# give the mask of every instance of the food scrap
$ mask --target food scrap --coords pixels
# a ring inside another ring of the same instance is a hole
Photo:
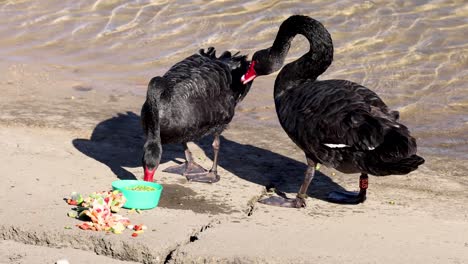
[[[130,226],[130,220],[127,218],[115,213],[119,211],[126,201],[126,199],[120,191],[104,191],[102,192],[95,192],[84,199],[81,195],[75,192],[72,195],[70,199],[66,199],[68,204],[77,206],[73,211],[67,212],[69,217],[80,219],[91,219],[76,226],[83,230],[104,231],[111,232],[117,234],[121,234],[124,230]],[[142,230],[143,225],[133,225],[132,229],[136,227]]]
[[[78,205],[82,203],[83,202],[83,198],[80,193],[79,195],[77,192],[72,192],[71,198],[67,199],[67,203],[70,205]]]
[[[70,211],[66,214],[70,217],[73,218],[77,218],[78,214],[77,211]]]
[[[132,232],[132,237],[137,237],[138,235],[143,233],[147,228],[145,225],[135,225],[130,228],[134,230],[133,234]]]
[[[142,210],[133,208],[129,210],[128,213],[128,214],[132,214],[136,212],[136,213],[141,214],[141,211]]]

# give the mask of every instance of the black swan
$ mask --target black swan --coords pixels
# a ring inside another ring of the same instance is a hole
[[[322,164],[344,173],[360,173],[360,193],[346,192],[332,192],[328,197],[332,202],[356,204],[365,201],[368,184],[368,175],[383,176],[394,174],[406,174],[416,169],[424,163],[424,159],[416,155],[417,146],[407,127],[398,122],[399,115],[398,111],[391,111],[376,93],[358,84],[345,80],[330,80],[318,81],[317,77],[329,67],[333,58],[333,46],[330,34],[320,22],[307,16],[294,15],[282,22],[272,47],[256,52],[252,59],[251,67],[244,78],[252,79],[249,73],[256,75],[265,75],[280,69],[288,53],[292,39],[298,34],[305,36],[310,44],[310,50],[299,59],[284,66],[276,78],[274,89],[274,100],[279,121],[290,138],[304,151],[308,166],[303,183],[295,199],[274,196],[260,201],[265,204],[297,208],[305,206],[306,191],[313,178],[316,169]]]
[[[189,180],[198,182],[213,183],[219,180],[217,172],[218,153],[220,146],[220,135],[233,118],[236,105],[245,97],[250,88],[251,84],[241,80],[242,75],[250,68],[245,56],[225,52],[217,58],[215,48],[209,47],[206,52],[202,49],[199,54],[195,54],[173,65],[162,77],[158,76],[151,79],[148,86],[146,101],[142,106],[141,117],[142,123],[146,136],[146,141],[144,145],[143,164],[145,181],[153,181],[154,174],[159,164],[162,153],[162,144],[173,143],[182,143],[187,161],[183,164],[171,167],[163,171],[182,174]],[[214,135],[213,147],[214,153],[213,165],[210,171],[207,171],[195,162],[190,151],[187,146],[187,142],[197,140],[208,135]]]

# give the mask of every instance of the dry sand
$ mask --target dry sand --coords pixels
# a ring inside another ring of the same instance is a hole
[[[17,64],[0,65],[4,76],[0,80],[2,95],[0,99],[0,171],[2,180],[0,194],[0,263],[51,263],[64,257],[72,263],[121,263],[132,261],[146,263],[441,263],[468,263],[468,185],[466,160],[450,160],[425,155],[427,162],[418,171],[405,176],[371,177],[368,199],[364,204],[352,206],[337,205],[324,201],[327,192],[344,188],[350,190],[357,188],[358,175],[343,175],[323,167],[309,188],[308,208],[290,209],[270,207],[255,202],[265,191],[265,185],[271,184],[293,196],[300,186],[305,167],[302,154],[279,128],[254,127],[235,120],[230,129],[223,134],[220,167],[221,182],[210,185],[188,182],[181,176],[163,173],[162,169],[181,160],[183,153],[179,146],[165,146],[162,164],[155,178],[165,187],[159,208],[130,216],[133,222],[146,224],[150,229],[138,238],[132,238],[129,233],[118,235],[79,230],[73,226],[79,222],[66,216],[70,208],[62,199],[75,190],[84,194],[110,188],[110,183],[119,178],[142,178],[140,161],[143,137],[139,122],[139,110],[144,98],[129,94],[119,95],[102,94],[92,89],[84,89],[72,79],[62,77],[60,67]],[[200,164],[209,168],[212,155],[209,138],[191,146]]]

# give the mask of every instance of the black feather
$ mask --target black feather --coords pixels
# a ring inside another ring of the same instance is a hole
[[[377,94],[365,87],[346,80],[335,80],[317,81],[317,77],[327,69],[333,58],[333,44],[329,33],[321,23],[311,18],[303,16],[292,16],[282,24],[272,47],[255,53],[253,59],[257,61],[257,72],[264,73],[278,68],[278,62],[283,62],[288,52],[292,40],[296,34],[303,34],[309,41],[311,49],[299,59],[286,65],[279,73],[275,83],[275,104],[280,123],[291,139],[305,152],[306,156],[315,162],[324,164],[346,173],[366,173],[375,175],[406,174],[423,164],[424,159],[416,155],[416,141],[405,126],[398,122],[399,112],[390,110]],[[337,149],[337,145],[348,146]]]
[[[151,80],[148,86],[147,98],[142,108],[142,122],[147,138],[147,142],[159,142],[159,144],[180,143],[197,140],[205,136],[215,133],[221,133],[233,118],[236,105],[242,100],[250,89],[251,83],[243,85],[240,80],[242,75],[247,71],[249,63],[245,56],[225,52],[217,59],[215,48],[209,47],[206,52],[202,49],[199,54],[195,54],[173,65],[162,77],[156,77]],[[149,163],[151,158],[160,159],[160,154],[146,144],[144,150],[145,154],[143,164]]]

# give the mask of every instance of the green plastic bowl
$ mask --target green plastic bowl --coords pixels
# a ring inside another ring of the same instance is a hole
[[[151,209],[157,206],[159,202],[163,187],[157,183],[144,181],[134,180],[119,180],[112,182],[112,190],[119,190],[124,196],[127,200],[123,207],[129,209]],[[138,186],[143,186],[141,185],[152,187],[156,190],[152,191],[144,191],[128,190],[127,188]]]

